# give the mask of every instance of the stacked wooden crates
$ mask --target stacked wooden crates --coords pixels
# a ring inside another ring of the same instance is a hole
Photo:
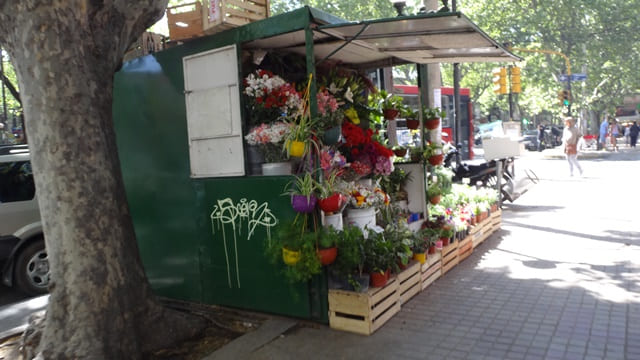
[[[269,0],[202,0],[176,6],[168,7],[166,13],[168,22],[171,41],[177,41],[204,36],[206,34],[211,34],[219,32],[235,27],[245,25],[251,22],[264,19],[269,16]]]

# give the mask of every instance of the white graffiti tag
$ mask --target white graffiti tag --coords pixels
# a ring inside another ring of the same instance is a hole
[[[222,200],[218,200],[210,216],[212,224],[213,233],[215,238],[216,228],[221,229],[223,238],[229,287],[232,287],[231,272],[231,267],[229,259],[229,252],[225,229],[226,225],[231,225],[233,233],[233,255],[235,259],[235,268],[237,285],[240,289],[240,282],[239,265],[237,243],[237,238],[241,236],[244,228],[246,226],[247,241],[251,239],[257,227],[265,227],[268,241],[270,241],[270,229],[277,224],[277,220],[269,208],[268,203],[263,203],[259,205],[257,201],[253,200],[249,201],[243,198],[236,205],[230,197]]]

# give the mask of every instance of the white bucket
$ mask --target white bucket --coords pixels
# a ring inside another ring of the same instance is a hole
[[[328,227],[332,226],[335,230],[340,231],[344,230],[343,229],[343,220],[342,213],[335,213],[337,214],[328,215],[324,215],[323,220],[323,225],[328,228]]]
[[[262,169],[262,175],[268,176],[281,175],[289,175],[292,173],[292,169],[291,162],[277,162],[275,163],[264,163],[261,165]]]
[[[357,226],[365,232],[365,228],[372,229],[376,226],[376,218],[375,207],[359,209],[346,209],[346,215],[345,220],[347,224]]]

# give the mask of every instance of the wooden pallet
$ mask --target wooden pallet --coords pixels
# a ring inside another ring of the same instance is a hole
[[[442,275],[442,271],[441,252],[436,251],[436,253],[428,255],[425,263],[421,265],[421,289],[423,290],[433,283],[437,279]]]
[[[454,267],[458,264],[458,246],[459,242],[455,241],[442,249],[441,251],[442,257],[442,274],[445,274]]]
[[[411,261],[406,269],[397,274],[397,278],[399,282],[399,290],[400,303],[403,304],[421,291],[421,264],[416,261]]]
[[[245,25],[251,22],[264,19],[269,16],[269,0],[204,0],[204,10],[202,15],[203,31],[207,34],[211,34],[219,32],[235,27]]]
[[[331,328],[366,335],[370,335],[383,325],[400,310],[401,305],[400,302],[399,283],[398,279],[394,276],[388,282],[386,286],[379,288],[371,288],[365,292],[360,293],[350,291],[330,289],[328,294],[329,310],[329,323]]]
[[[181,40],[203,36],[204,34],[202,20],[202,7],[200,1],[196,1],[190,3],[169,7],[166,10],[166,15],[169,28],[169,37],[171,41]]]
[[[458,261],[461,262],[469,256],[470,256],[473,250],[473,244],[471,235],[466,237],[458,243]]]
[[[494,232],[500,229],[501,225],[501,218],[502,210],[496,210],[498,211],[492,213],[490,218],[492,223],[492,228]]]

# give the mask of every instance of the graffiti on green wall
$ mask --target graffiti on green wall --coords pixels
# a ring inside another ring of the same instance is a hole
[[[277,220],[269,208],[269,204],[265,202],[261,204],[254,200],[249,201],[243,198],[236,205],[230,197],[222,200],[218,200],[210,216],[214,238],[217,230],[221,232],[223,240],[229,287],[233,287],[232,280],[232,261],[235,269],[235,274],[237,286],[240,289],[240,283],[239,262],[237,241],[245,236],[247,241],[251,239],[257,228],[265,228],[269,240],[271,235],[270,229],[277,224]],[[227,226],[231,227],[233,235],[233,243],[230,243],[227,238]],[[230,261],[230,256],[235,259]]]

